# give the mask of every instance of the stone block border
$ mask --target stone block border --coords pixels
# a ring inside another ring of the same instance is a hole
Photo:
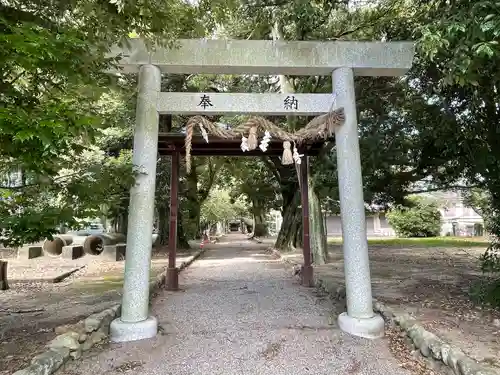
[[[47,375],[55,373],[60,367],[70,359],[76,360],[80,358],[83,352],[87,351],[97,344],[102,342],[108,337],[111,321],[120,315],[121,305],[117,304],[112,307],[91,315],[88,317],[74,324],[56,327],[55,333],[59,335],[46,345],[48,350],[34,357],[31,362],[31,365],[23,369],[17,371],[12,375]],[[163,271],[154,281],[150,282],[150,295],[154,294],[158,289],[165,285],[166,271]],[[204,253],[205,249],[200,249],[193,254],[189,259],[181,263],[178,268],[179,273],[190,265]]]
[[[397,327],[406,335],[406,343],[410,348],[425,358],[427,365],[435,370],[439,369],[455,375],[498,375],[499,371],[490,366],[483,365],[467,355],[460,349],[447,342],[430,332],[424,329],[417,321],[407,314],[398,315],[390,308],[374,298],[373,301],[374,311],[382,315],[387,324]],[[314,281],[316,288],[328,294],[332,300],[345,304],[346,292],[344,286],[334,285],[332,281],[315,274]],[[283,257],[279,251],[271,248],[267,250],[273,258],[278,259],[287,264],[294,267],[301,267],[298,264]]]
[[[34,357],[31,362],[31,365],[14,373],[13,375],[45,375],[52,374],[71,358],[76,360],[80,358],[83,352],[89,350],[95,345],[101,342],[108,336],[110,323],[120,312],[120,305],[118,304],[101,312],[93,314],[75,324],[56,327],[55,331],[58,335],[50,342],[47,345],[48,350]]]

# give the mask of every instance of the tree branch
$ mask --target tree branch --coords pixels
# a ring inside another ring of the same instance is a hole
[[[419,194],[423,193],[440,191],[457,189],[462,190],[467,190],[479,187],[480,186],[474,185],[467,186],[459,185],[451,185],[449,186],[432,188],[426,189],[409,191],[405,193],[405,197],[407,195],[415,194]]]
[[[27,188],[39,186],[43,184],[47,186],[53,185],[63,179],[81,175],[83,173],[80,171],[66,175],[60,176],[55,177],[51,179],[48,178],[43,181],[40,181],[28,184],[24,184],[19,186],[0,186],[0,189],[16,191],[22,190]]]
[[[12,21],[16,20],[18,21],[25,22],[34,23],[45,28],[56,31],[58,29],[58,25],[54,22],[48,19],[42,17],[38,14],[33,13],[21,10],[8,6],[1,2],[0,3],[0,14],[8,20]]]
[[[360,25],[352,29],[342,32],[331,38],[328,38],[328,40],[337,40],[343,37],[356,32],[362,29],[373,26],[383,19],[385,17],[386,13],[382,13],[380,16],[373,20],[369,22]]]
[[[199,202],[201,203],[205,201],[207,199],[211,189],[215,181],[215,178],[217,174],[221,167],[221,166],[214,168],[211,162],[212,159],[209,156],[208,161],[208,169],[209,169],[207,182],[203,189],[200,190],[199,195],[200,199]]]
[[[259,8],[274,7],[278,7],[286,5],[290,3],[289,0],[284,0],[282,1],[278,1],[267,3],[258,3],[250,4],[249,2],[242,4],[245,6],[246,6],[251,9],[254,8]]]
[[[316,93],[321,85],[324,83],[325,77],[318,76],[317,78],[316,76],[316,82],[312,90],[313,93]]]
[[[277,168],[276,169],[276,165],[266,156],[261,157],[264,163],[271,172],[276,179],[278,183],[281,181],[281,177]]]
[[[9,82],[8,83],[9,85],[13,85],[17,80],[26,74],[26,72],[27,71],[23,70],[18,74]]]

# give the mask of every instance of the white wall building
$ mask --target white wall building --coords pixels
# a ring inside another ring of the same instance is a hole
[[[437,199],[442,218],[441,236],[480,236],[484,235],[484,222],[481,216],[471,208],[464,205],[463,198],[460,192],[450,191],[428,193],[427,196]],[[375,214],[366,214],[367,237],[390,236],[394,237],[396,235],[394,230],[390,225],[384,213]],[[326,218],[327,236],[336,237],[342,236],[340,216],[333,215]]]
[[[441,201],[440,210],[442,217],[442,235],[461,236],[482,236],[484,233],[484,222],[481,216],[471,208],[464,205],[462,194],[460,192],[447,191],[434,194]]]
[[[394,237],[395,233],[394,229],[390,226],[384,213],[377,213],[373,214],[366,214],[366,219],[367,237]],[[330,215],[326,217],[326,228],[328,237],[342,237],[342,229],[340,216],[336,215]]]
[[[471,208],[464,205],[463,198],[460,192],[450,191],[427,193],[426,195],[437,200],[442,219],[441,236],[480,236],[484,235],[484,222],[481,216]],[[384,212],[378,212],[380,213],[366,214],[367,237],[395,237],[396,233],[389,223]],[[339,215],[327,215],[324,219],[328,237],[342,237],[342,232],[341,219]],[[278,234],[282,223],[281,213],[273,209],[268,218],[268,222],[270,234]]]

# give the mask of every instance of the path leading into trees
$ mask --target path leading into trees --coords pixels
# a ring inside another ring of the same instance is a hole
[[[248,241],[242,235],[228,235],[221,244],[214,245],[186,271],[181,274],[180,282],[184,291],[176,292],[162,291],[153,302],[152,313],[159,319],[162,334],[151,340],[120,344],[112,344],[100,352],[90,352],[83,361],[69,364],[60,373],[68,375],[119,374],[170,374],[174,375],[217,374],[231,375],[244,374],[312,374],[316,375],[347,374],[374,374],[404,375],[408,374],[390,354],[385,340],[372,341],[352,337],[340,331],[331,315],[334,307],[326,299],[316,296],[313,290],[301,287],[280,262],[271,259],[264,253],[264,246]]]

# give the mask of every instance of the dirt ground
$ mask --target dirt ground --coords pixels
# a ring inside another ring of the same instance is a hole
[[[436,334],[451,343],[459,347],[466,353],[477,360],[500,368],[500,311],[475,306],[469,301],[468,294],[471,284],[478,280],[480,275],[477,258],[484,252],[484,248],[463,248],[371,245],[370,252],[373,292],[373,296],[397,312],[408,313],[418,320],[427,330]],[[341,245],[332,245],[330,249],[330,263],[315,267],[315,271],[326,277],[332,278],[341,285],[345,284]],[[301,262],[301,254],[283,254],[294,261]]]
[[[10,290],[0,292],[0,375],[10,374],[26,366],[34,355],[44,351],[46,343],[55,337],[54,328],[60,325],[75,323],[93,313],[101,311],[120,302],[123,282],[124,261],[115,262],[103,260],[99,257],[87,255],[77,260],[65,260],[57,258],[43,257],[27,260],[12,258],[13,254],[2,253],[3,259],[8,261],[8,279]],[[153,249],[151,280],[163,271],[168,263],[166,248]],[[55,284],[48,282],[60,274],[83,266],[84,267],[60,283]],[[177,265],[188,257],[189,253],[180,253],[177,258]]]

